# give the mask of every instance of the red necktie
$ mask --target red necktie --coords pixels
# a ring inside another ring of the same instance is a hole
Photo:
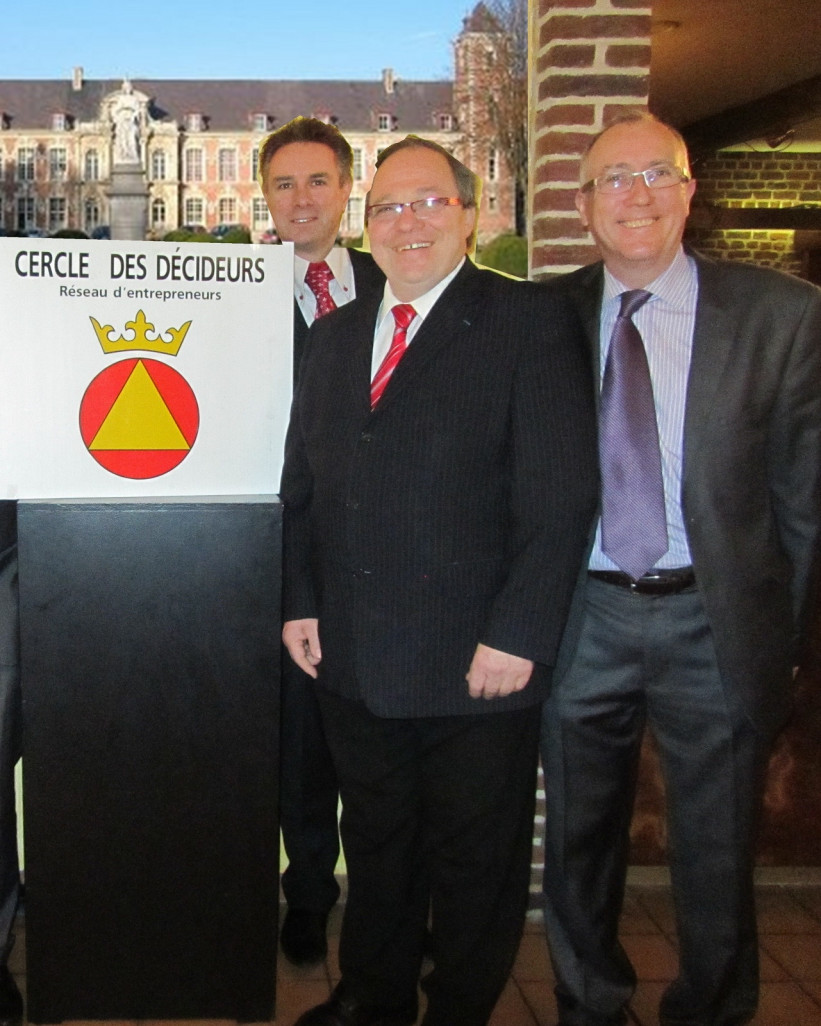
[[[321,317],[331,312],[337,308],[329,290],[329,284],[333,279],[333,274],[326,261],[309,263],[305,277],[306,284],[314,294],[317,300],[316,319]]]
[[[416,312],[411,304],[398,304],[392,308],[395,325],[390,349],[380,365],[371,383],[371,409],[376,406],[395,368],[401,359],[407,347],[407,332],[408,328],[416,316]]]

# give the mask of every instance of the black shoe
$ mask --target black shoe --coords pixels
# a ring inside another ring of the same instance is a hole
[[[296,1022],[294,1026],[412,1026],[416,1021],[418,1013],[417,1003],[415,1000],[397,1008],[388,1008],[362,1004],[348,993],[344,983],[340,983],[335,989],[328,1001],[304,1013]]]
[[[20,1026],[23,1018],[23,1000],[12,975],[6,965],[0,965],[0,1026]]]
[[[303,909],[287,909],[280,936],[282,950],[288,960],[296,966],[308,965],[320,962],[326,957],[328,948],[326,933],[328,914]]]

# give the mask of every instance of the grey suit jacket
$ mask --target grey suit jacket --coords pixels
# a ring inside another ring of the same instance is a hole
[[[583,339],[571,306],[560,298],[466,263],[425,319],[373,412],[370,408],[371,355],[379,295],[345,306],[314,324],[289,427],[281,490],[285,511],[285,619],[318,617],[323,656],[319,683],[344,696],[362,700],[376,715],[406,717],[485,713],[535,704],[544,697],[595,504],[595,448],[592,381]],[[542,663],[523,692],[493,702],[470,699],[465,679],[477,642]]]
[[[715,641],[722,678],[758,726],[772,731],[783,721],[789,709],[793,665],[797,663],[814,597],[821,511],[821,290],[794,277],[746,264],[712,261],[693,253],[697,262],[699,291],[685,413],[682,506],[695,574]],[[547,287],[571,295],[583,319],[598,370],[599,312],[604,279],[600,262],[549,283]],[[584,585],[583,579],[574,598],[574,609],[562,647],[562,670],[573,655],[580,622]]]

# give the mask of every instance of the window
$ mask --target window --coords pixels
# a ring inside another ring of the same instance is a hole
[[[237,156],[236,151],[232,148],[220,148],[218,154],[218,180],[221,182],[235,182],[237,178]]]
[[[392,117],[390,114],[380,113],[377,118],[377,130],[381,132],[387,132],[391,130],[392,126]]]
[[[495,194],[488,194],[487,201],[487,208],[489,213],[496,213],[497,209],[497,198]]]
[[[165,150],[154,150],[151,157],[151,174],[152,180],[159,181],[166,179],[166,172],[167,162]]]
[[[204,130],[205,120],[201,112],[191,112],[186,115],[185,123],[187,131],[192,132],[199,132]]]
[[[267,132],[268,128],[268,114],[257,112],[252,115],[252,131],[257,132]]]
[[[202,149],[196,148],[186,150],[184,154],[185,164],[185,180],[189,182],[199,182],[203,181],[203,153]]]
[[[237,213],[236,199],[233,197],[224,197],[219,200],[218,214],[220,223],[236,223]]]
[[[364,231],[364,202],[363,197],[350,197],[347,204],[344,220],[345,228],[348,234],[359,235]]]
[[[55,148],[49,149],[49,177],[51,181],[64,181],[67,177],[67,152],[65,148]]]
[[[363,180],[363,152],[361,148],[353,148],[353,180],[358,182]]]
[[[34,197],[18,197],[17,202],[17,230],[23,231],[34,226],[35,222]]]
[[[84,162],[84,177],[86,181],[95,181],[99,180],[100,174],[100,162],[98,150],[91,149],[86,152]]]
[[[52,131],[65,131],[68,127],[68,118],[66,114],[62,112],[56,112],[52,114]]]
[[[35,177],[35,151],[33,147],[20,147],[17,152],[17,177],[18,181],[33,181]]]
[[[166,218],[166,209],[165,200],[158,198],[152,202],[151,209],[151,223],[153,228],[164,226]]]
[[[453,128],[453,116],[449,113],[443,113],[438,115],[438,126],[440,131],[451,131]]]
[[[261,229],[269,226],[271,222],[269,211],[265,202],[264,197],[254,197],[252,203],[252,213],[253,225],[255,229]]]
[[[98,202],[93,199],[86,199],[84,206],[84,221],[86,234],[90,234],[100,223],[100,210]]]
[[[66,227],[66,201],[64,197],[50,197],[48,201],[48,231],[52,233],[62,228]]]
[[[258,176],[259,164],[259,150],[257,146],[252,146],[251,161],[251,180],[256,181]]]
[[[202,197],[187,197],[184,205],[185,223],[191,225],[198,224],[204,224],[204,203]]]
[[[497,181],[498,177],[498,153],[496,149],[491,147],[488,154],[487,171],[487,180],[491,182]]]

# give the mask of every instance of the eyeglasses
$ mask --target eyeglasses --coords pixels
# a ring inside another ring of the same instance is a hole
[[[462,205],[462,201],[457,197],[430,197],[403,203],[392,203],[376,204],[366,207],[366,220],[387,224],[391,223],[398,219],[407,207],[416,217],[422,220],[428,220],[434,217],[446,207]]]
[[[628,171],[616,171],[608,172],[590,180],[581,186],[581,192],[588,192],[594,189],[598,192],[605,193],[627,192],[631,189],[637,177],[642,177],[647,187],[651,189],[662,189],[672,187],[690,181],[690,175],[681,167],[671,164],[659,164],[645,170],[632,172]]]

